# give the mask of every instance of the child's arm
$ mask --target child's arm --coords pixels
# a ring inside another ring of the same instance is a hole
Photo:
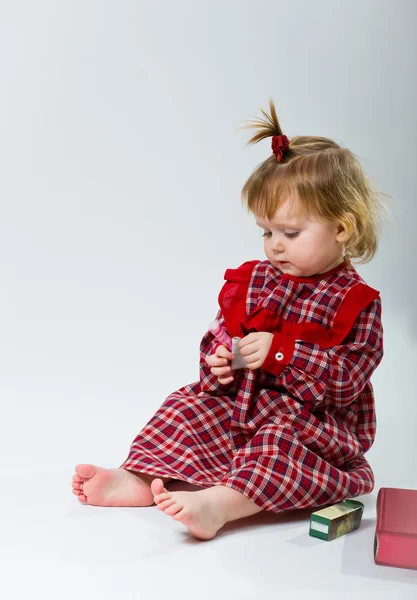
[[[383,354],[383,331],[381,319],[381,302],[379,296],[360,311],[350,331],[341,344],[328,348],[324,348],[318,344],[286,338],[280,346],[280,337],[276,336],[276,343],[272,345],[267,359],[262,366],[265,370],[280,377],[280,383],[297,396],[303,398],[310,409],[333,407],[342,408],[355,401],[370,380],[372,374],[381,361]]]

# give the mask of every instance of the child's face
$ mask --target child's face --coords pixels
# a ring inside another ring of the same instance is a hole
[[[346,235],[344,228],[340,223],[333,223],[323,218],[314,217],[304,212],[298,217],[294,216],[295,210],[299,201],[296,198],[292,205],[288,200],[280,206],[272,220],[268,221],[258,218],[257,223],[264,231],[264,247],[266,255],[272,265],[276,267],[284,273],[300,277],[307,277],[328,271],[342,262],[343,258],[341,242],[345,239]]]

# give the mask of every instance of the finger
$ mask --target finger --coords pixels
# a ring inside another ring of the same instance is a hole
[[[210,355],[212,356],[208,357],[207,362],[211,365],[209,366],[219,367],[226,366],[230,364],[230,362],[227,358],[223,358],[219,357],[216,355]]]
[[[216,355],[221,358],[225,358],[229,360],[231,360],[234,358],[234,354],[230,351],[224,346],[219,346],[216,351]]]
[[[234,377],[232,376],[224,378],[223,377],[219,377],[218,379],[219,383],[224,384],[230,383],[230,382],[234,380]]]
[[[246,360],[246,357],[251,356],[257,353],[258,353],[259,349],[257,345],[258,344],[250,344],[241,349],[241,353],[245,358]]]
[[[247,360],[246,367],[247,369],[252,370],[256,369],[259,363],[258,359],[257,361],[248,362]]]
[[[225,358],[221,358],[214,354],[207,357],[206,361],[209,366],[213,366],[217,367],[227,365],[229,361]]]
[[[244,357],[246,364],[252,368],[254,364],[260,362],[260,357],[258,353],[256,353],[249,356],[246,356]]]
[[[227,367],[213,367],[211,370],[212,374],[216,376],[216,377],[223,376],[229,376],[231,372],[231,367],[229,366],[225,366]]]
[[[239,348],[241,348],[246,345],[254,342],[258,340],[259,338],[259,333],[257,332],[252,332],[239,340],[238,344]]]

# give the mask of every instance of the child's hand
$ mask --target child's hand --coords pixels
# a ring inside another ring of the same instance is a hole
[[[252,332],[239,341],[239,348],[248,368],[254,370],[261,367],[267,356],[273,340],[273,334],[269,332]]]
[[[234,354],[228,350],[225,346],[221,345],[217,347],[217,348],[215,353],[209,356],[206,360],[207,364],[211,367],[211,373],[218,378],[219,383],[223,384],[227,384],[234,380],[229,362],[234,358]]]

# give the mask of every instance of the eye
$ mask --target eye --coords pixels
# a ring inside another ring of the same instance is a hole
[[[292,239],[297,237],[298,236],[300,232],[294,232],[292,233],[284,233],[285,237]]]
[[[297,237],[300,233],[299,230],[298,232],[284,233],[284,235],[286,238],[293,239]],[[273,234],[271,232],[265,231],[262,235],[262,237],[269,237]]]

